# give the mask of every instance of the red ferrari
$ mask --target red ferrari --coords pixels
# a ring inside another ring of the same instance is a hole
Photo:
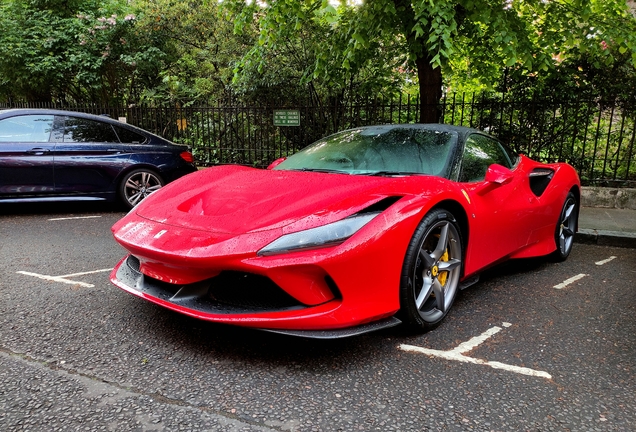
[[[219,166],[188,175],[150,195],[112,228],[116,240],[130,252],[114,269],[110,278],[116,286],[161,306],[200,319],[310,337],[328,338],[349,336],[402,323],[422,331],[434,328],[447,315],[459,290],[477,281],[480,271],[505,259],[545,256],[564,261],[570,253],[577,228],[581,186],[575,170],[565,163],[543,164],[517,154],[492,137],[475,129],[434,124],[359,127],[328,136],[286,159],[275,161],[267,170],[238,166]]]

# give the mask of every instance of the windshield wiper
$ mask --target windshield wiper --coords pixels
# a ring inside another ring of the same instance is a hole
[[[347,172],[333,169],[313,168],[299,168],[295,169],[289,169],[294,171],[309,172],[314,172],[329,173],[346,174],[350,174]]]
[[[419,175],[423,175],[425,174],[414,172],[393,171],[387,170],[380,170],[378,171],[373,171],[364,173],[360,173],[361,175],[378,176],[408,176]]]

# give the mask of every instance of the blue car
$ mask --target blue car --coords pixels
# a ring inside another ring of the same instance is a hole
[[[12,109],[0,111],[0,202],[105,200],[112,201],[119,199],[130,209],[148,195],[165,184],[196,170],[191,153],[186,146],[178,145],[139,128],[102,116],[67,111],[35,109]]]

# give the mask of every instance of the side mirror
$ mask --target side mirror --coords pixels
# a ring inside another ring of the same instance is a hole
[[[284,157],[277,159],[267,166],[267,169],[270,170],[272,169],[287,159],[287,157]]]
[[[485,182],[493,184],[504,185],[510,183],[514,177],[514,173],[509,169],[501,165],[497,164],[491,164],[488,168],[485,178]]]

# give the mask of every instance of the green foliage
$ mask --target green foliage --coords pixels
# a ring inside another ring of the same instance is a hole
[[[612,56],[611,64],[599,64],[599,57],[606,54],[588,55],[571,51],[569,56],[560,62],[547,72],[528,76],[520,67],[506,69],[496,88],[516,98],[537,99],[548,99],[558,102],[576,101],[580,100],[597,101],[605,106],[618,106],[631,110],[636,109],[636,71],[631,62],[631,58],[625,54],[621,54],[617,51]],[[608,50],[614,50],[608,46]]]
[[[134,26],[135,17],[126,1],[84,0],[67,1],[47,0],[5,0],[0,6],[0,96],[29,100],[35,102],[68,101],[97,101],[112,102],[129,98],[137,81],[147,84],[152,78],[153,65],[160,61],[162,54],[160,48],[144,44]]]
[[[617,61],[625,64],[624,59],[628,58],[632,70],[636,64],[636,22],[627,10],[625,2],[621,0],[525,1],[513,0],[507,2],[507,18],[493,20],[488,31],[483,24],[477,27],[467,24],[458,45],[458,57],[448,61],[454,76],[450,81],[452,87],[461,88],[475,78],[488,88],[493,88],[509,70],[514,70],[519,82],[525,79],[534,82],[534,78],[567,73],[562,63],[577,62],[581,59],[594,58],[592,66],[597,69],[611,67]],[[482,22],[485,15],[482,11],[475,22]]]
[[[135,104],[147,102],[182,106],[237,98],[272,106],[306,105],[328,107],[336,113],[342,105],[379,96],[388,97],[407,92],[435,104],[441,95],[442,79],[447,92],[484,90],[513,93],[515,98],[591,98],[633,107],[636,52],[636,27],[622,0],[376,0],[363,2],[316,0],[243,1],[177,0],[1,0],[0,5],[0,99],[26,99],[30,101],[81,101]],[[323,121],[339,124],[335,115]]]
[[[221,99],[229,93],[235,64],[255,42],[255,36],[248,26],[240,37],[233,34],[234,24],[225,11],[219,8],[217,2],[204,0],[194,0],[187,2],[175,0],[138,0],[137,5],[144,13],[137,22],[138,31],[152,39],[154,45],[160,45],[168,58],[157,72],[160,82],[156,85],[145,88],[141,99],[146,101],[179,103],[183,105],[195,102],[205,102]]]
[[[234,83],[239,93],[253,99],[281,104],[297,102],[333,106],[351,98],[400,93],[412,78],[412,72],[404,67],[407,58],[402,41],[391,38],[365,39],[363,34],[347,32],[341,20],[344,15],[353,20],[359,11],[344,6],[337,10],[327,2],[314,1],[304,2],[273,2],[264,8],[255,3],[248,4],[239,0],[223,2],[224,7],[235,17],[237,33],[242,33],[247,26],[258,25],[259,40],[236,67]],[[351,38],[366,49],[346,54],[345,49]]]
[[[405,68],[418,69],[420,78],[443,71],[448,85],[453,87],[478,86],[493,88],[506,68],[513,68],[528,76],[552,71],[565,59],[571,56],[594,56],[596,68],[612,65],[616,60],[616,53],[630,58],[633,66],[636,62],[636,25],[623,0],[435,0],[375,0],[356,5],[342,0],[337,7],[327,0],[279,0],[265,4],[254,2],[247,4],[242,0],[228,0],[223,3],[237,16],[238,31],[256,20],[260,30],[258,43],[245,59],[244,64],[256,63],[261,71],[267,62],[268,52],[275,52],[291,40],[299,40],[306,28],[325,28],[326,43],[317,45],[313,69],[313,78],[354,77],[368,65],[379,59],[387,60],[386,52],[394,53],[394,58],[406,61]],[[429,86],[420,89],[424,100],[432,91],[439,100],[442,91]]]

